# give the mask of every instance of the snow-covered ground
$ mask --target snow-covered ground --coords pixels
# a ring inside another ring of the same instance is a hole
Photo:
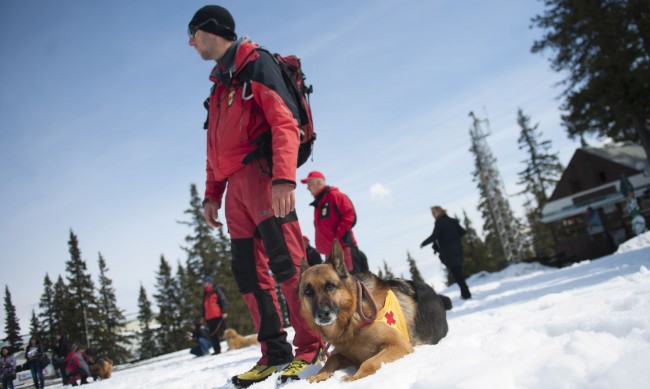
[[[547,268],[537,264],[520,264],[512,266],[499,273],[476,275],[468,280],[474,299],[462,302],[456,286],[440,292],[452,297],[455,307],[448,315],[450,333],[438,345],[417,347],[415,353],[393,363],[385,365],[374,375],[352,383],[342,383],[339,379],[345,372],[339,372],[327,382],[315,384],[300,381],[284,385],[286,389],[313,388],[422,388],[541,388],[650,388],[650,232],[623,244],[616,254],[592,261],[587,261],[562,269]],[[229,351],[217,356],[193,357],[185,350],[153,359],[126,369],[116,371],[110,380],[95,383],[92,387],[117,389],[148,388],[219,388],[225,385],[227,378],[251,368],[258,358],[258,348]],[[259,389],[275,387],[273,378],[252,387]]]

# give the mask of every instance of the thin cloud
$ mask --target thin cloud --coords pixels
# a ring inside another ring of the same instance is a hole
[[[391,197],[391,190],[385,186],[379,183],[376,183],[370,187],[371,197],[374,200],[383,200],[387,199]]]

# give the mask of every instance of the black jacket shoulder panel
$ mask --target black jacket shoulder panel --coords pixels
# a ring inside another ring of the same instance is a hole
[[[249,78],[253,81],[260,83],[275,91],[281,97],[285,104],[292,113],[293,117],[299,122],[299,114],[298,107],[292,92],[288,89],[281,69],[275,58],[267,51],[263,49],[258,49],[259,58],[247,64],[246,69],[242,70],[243,77]]]

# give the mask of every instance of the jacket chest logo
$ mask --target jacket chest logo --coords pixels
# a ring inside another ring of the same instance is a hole
[[[330,204],[329,202],[325,202],[322,207],[320,213],[321,219],[324,219],[328,217],[330,213]]]
[[[228,97],[228,107],[231,107],[234,102],[235,95],[235,91],[233,90],[229,92]]]

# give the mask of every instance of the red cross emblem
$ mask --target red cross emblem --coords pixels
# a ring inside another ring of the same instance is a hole
[[[386,321],[388,325],[394,325],[396,324],[396,320],[394,319],[394,315],[393,311],[392,311],[385,313],[385,315]]]

